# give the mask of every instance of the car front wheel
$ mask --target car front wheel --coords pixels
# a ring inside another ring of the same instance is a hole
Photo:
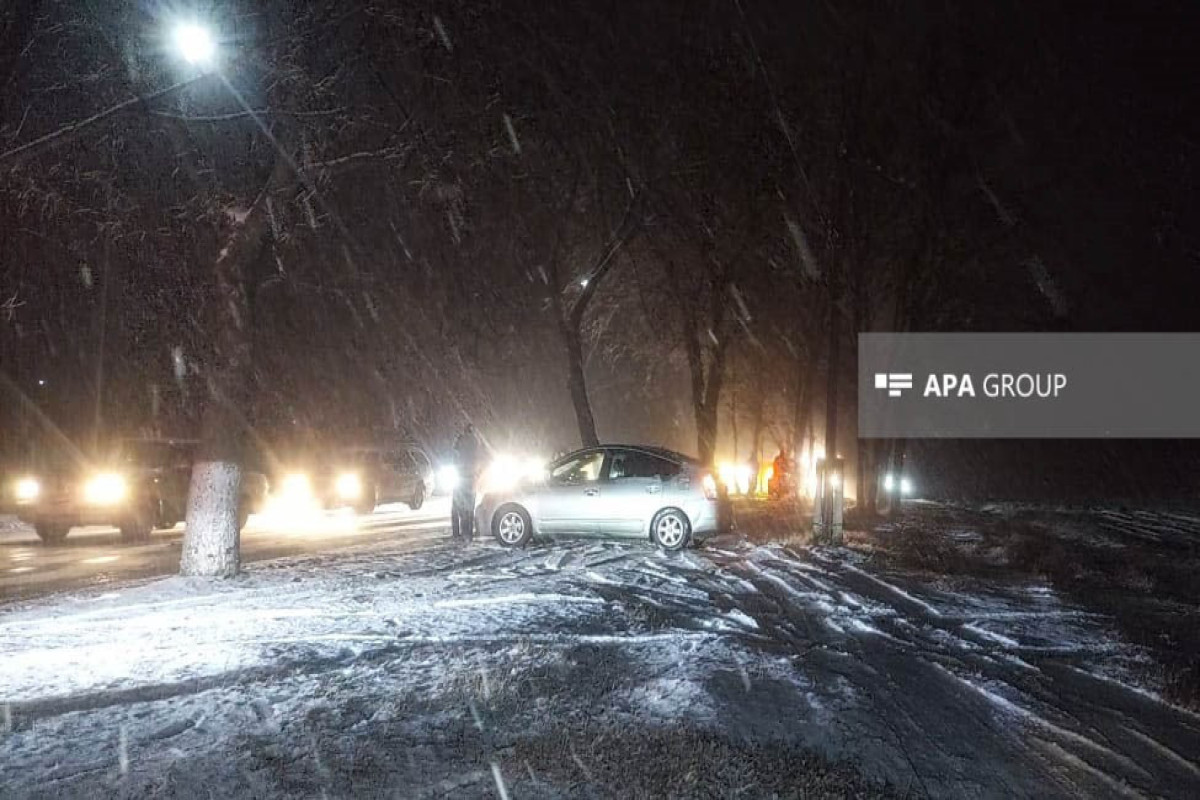
[[[656,545],[665,550],[672,551],[682,550],[688,543],[691,534],[690,522],[685,514],[677,509],[668,508],[661,511],[654,517],[651,526],[651,536]]]
[[[408,504],[411,510],[417,510],[421,508],[424,502],[426,495],[426,490],[423,482],[419,482],[412,497],[409,501]]]
[[[523,546],[528,543],[532,535],[532,524],[528,513],[521,506],[503,506],[495,513],[492,524],[493,535],[502,546],[509,547],[516,547]]]
[[[48,545],[53,545],[61,543],[66,537],[70,528],[64,525],[44,524],[37,524],[34,529],[42,542]]]

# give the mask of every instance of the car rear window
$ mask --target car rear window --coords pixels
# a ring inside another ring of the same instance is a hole
[[[626,478],[659,478],[666,479],[674,477],[679,474],[681,468],[680,464],[658,456],[639,451],[614,451],[610,462],[609,475],[610,480]]]

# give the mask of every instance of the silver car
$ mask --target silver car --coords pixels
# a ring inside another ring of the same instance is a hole
[[[502,545],[512,547],[525,545],[534,534],[574,534],[648,539],[665,550],[681,550],[690,543],[726,529],[731,518],[729,503],[709,470],[696,460],[668,450],[640,446],[610,445],[576,451],[552,461],[542,479],[525,481],[512,490],[483,493],[476,510],[476,522],[479,532],[490,531]]]

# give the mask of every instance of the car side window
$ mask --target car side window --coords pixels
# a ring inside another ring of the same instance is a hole
[[[613,454],[610,464],[609,473],[609,480],[618,480],[624,478],[655,478],[668,479],[680,474],[680,465],[665,459],[645,453],[634,451],[618,451]]]
[[[604,458],[604,452],[597,452],[582,455],[560,464],[552,469],[550,476],[551,482],[558,484],[570,485],[574,484],[592,482],[599,480]]]

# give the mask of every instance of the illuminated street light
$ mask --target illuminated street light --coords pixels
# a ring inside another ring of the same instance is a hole
[[[203,26],[193,23],[181,23],[174,28],[172,39],[176,51],[187,63],[201,67],[211,66],[215,58],[216,50],[216,44],[210,31]]]

